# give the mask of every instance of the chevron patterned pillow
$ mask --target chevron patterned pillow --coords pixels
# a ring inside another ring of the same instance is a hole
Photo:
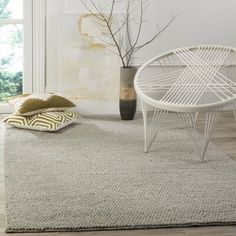
[[[79,115],[73,112],[66,111],[64,112],[47,112],[36,114],[31,116],[27,116],[11,115],[6,118],[2,121],[12,126],[20,128],[42,131],[54,132],[63,128],[74,122],[79,119]]]

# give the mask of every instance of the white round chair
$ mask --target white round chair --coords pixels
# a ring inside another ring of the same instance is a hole
[[[236,49],[231,47],[216,45],[204,45],[202,46],[186,47],[173,50],[153,58],[140,67],[134,79],[134,84],[136,92],[141,101],[144,125],[145,152],[147,153],[153,142],[169,111],[176,112],[196,145],[201,162],[203,161],[214,125],[220,115],[222,108],[231,104],[235,112],[236,94]],[[204,112],[205,116],[205,129],[203,137],[199,144],[199,136],[195,129],[196,122],[199,112]],[[148,105],[154,108],[152,119],[149,123],[147,117]]]

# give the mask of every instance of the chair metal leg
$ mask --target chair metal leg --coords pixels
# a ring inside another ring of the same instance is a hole
[[[196,112],[195,115],[195,127],[198,119],[199,112]]]
[[[206,113],[205,124],[205,126],[203,140],[201,140],[201,137],[196,130],[196,114],[194,113],[178,113],[179,116],[182,122],[183,122],[188,133],[192,139],[194,143],[201,161],[203,163],[206,152],[211,136],[214,126],[220,115],[221,111],[219,110],[220,111],[210,112]]]
[[[168,112],[168,111],[163,110],[155,108],[154,111],[151,123],[149,127],[149,131],[148,134],[149,134],[148,139],[149,140],[148,149],[149,150],[153,143],[158,133],[158,132],[162,126],[164,122],[166,116]]]
[[[151,122],[150,126],[148,126],[147,113],[147,104],[145,104],[142,100],[141,104],[143,117],[144,129],[144,152],[148,152],[154,141],[161,126],[162,126],[168,111],[163,110],[154,108],[154,111]]]
[[[202,146],[201,160],[203,163],[205,155],[205,154],[211,137],[214,126],[220,116],[221,112],[222,111],[218,111],[214,112],[210,112],[206,113],[205,126],[204,133],[203,148]]]
[[[148,152],[147,145],[147,104],[142,101],[141,102],[141,106],[143,118],[144,132],[144,152]]]
[[[198,138],[196,137],[197,135],[195,128],[196,128],[196,113],[177,113],[179,118],[187,132],[191,138],[197,149],[198,154],[200,155],[198,145],[198,141],[197,143]]]
[[[236,104],[233,104],[233,108],[234,118],[236,122]]]

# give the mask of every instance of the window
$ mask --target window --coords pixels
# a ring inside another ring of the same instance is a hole
[[[18,95],[24,92],[31,92],[32,88],[32,18],[32,5],[31,0],[0,0],[0,112],[6,112],[10,109],[6,102],[10,97]]]

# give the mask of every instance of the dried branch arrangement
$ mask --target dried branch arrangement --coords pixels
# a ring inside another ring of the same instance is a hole
[[[108,50],[116,54],[120,57],[123,67],[130,67],[130,64],[135,54],[140,50],[151,43],[160,36],[162,32],[166,30],[173,22],[175,20],[176,16],[175,16],[162,27],[161,28],[157,26],[156,32],[148,40],[144,42],[140,42],[140,40],[145,21],[144,17],[144,13],[147,8],[148,4],[148,0],[112,0],[109,9],[103,7],[99,4],[96,4],[94,0],[81,0],[82,3],[90,13],[92,15],[99,21],[100,25],[107,28],[109,32],[111,38],[117,50],[116,52],[107,47]],[[119,26],[115,25],[113,18],[114,14],[114,9],[120,4],[125,4],[125,10],[121,10],[120,12],[125,12],[118,14],[123,18],[119,20]],[[131,34],[130,28],[131,24],[136,25],[137,27],[135,35]],[[106,42],[104,42],[110,44],[112,43]]]

